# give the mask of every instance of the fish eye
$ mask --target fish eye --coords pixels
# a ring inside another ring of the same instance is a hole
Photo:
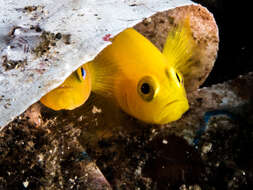
[[[86,72],[82,66],[81,68],[81,74],[83,78],[84,80],[86,76]]]
[[[81,66],[81,67],[76,70],[75,73],[76,76],[80,83],[81,82],[84,80],[85,80],[87,74],[85,69]]]
[[[137,91],[139,95],[140,95],[142,99],[146,101],[150,101],[154,99],[154,98],[157,93],[158,89],[156,84],[152,77],[148,76],[146,76],[142,78],[139,82],[137,86]]]

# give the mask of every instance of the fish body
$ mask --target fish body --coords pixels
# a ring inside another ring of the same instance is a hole
[[[189,106],[184,86],[183,77],[179,68],[185,69],[188,61],[192,55],[193,42],[188,21],[185,21],[181,27],[177,27],[169,33],[163,52],[161,52],[148,40],[134,29],[130,28],[125,30],[112,39],[112,44],[108,46],[96,56],[94,60],[83,65],[88,70],[91,77],[91,90],[97,93],[108,97],[114,101],[127,113],[138,119],[148,123],[163,124],[174,121],[180,118],[184,112],[188,110]],[[86,97],[81,100],[87,99],[87,94],[81,94]],[[79,89],[75,87],[77,91],[81,91],[82,88]],[[69,78],[66,81],[75,79]]]

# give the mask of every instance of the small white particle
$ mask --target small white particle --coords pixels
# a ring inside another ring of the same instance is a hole
[[[39,154],[38,157],[38,161],[41,162],[44,160],[44,155],[43,154]]]
[[[103,111],[95,106],[93,106],[92,111],[93,114],[100,113]]]
[[[27,180],[23,182],[23,186],[26,188],[27,188],[29,184],[29,180],[28,182]]]
[[[152,21],[151,17],[150,17],[145,20],[150,23],[152,22]]]
[[[209,143],[202,146],[202,153],[205,154],[211,151],[212,147],[212,143]]]
[[[14,34],[17,35],[19,35],[23,32],[19,29],[15,29],[14,33],[15,32]]]
[[[168,141],[164,139],[162,142],[164,144],[168,144]]]
[[[68,180],[72,183],[74,183],[75,180],[71,178]]]

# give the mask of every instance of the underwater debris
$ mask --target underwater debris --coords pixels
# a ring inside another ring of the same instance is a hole
[[[196,146],[198,146],[199,141],[201,137],[208,128],[210,120],[214,119],[213,118],[217,119],[217,117],[224,117],[224,116],[229,118],[230,119],[235,119],[235,115],[234,117],[233,114],[228,111],[224,110],[212,110],[214,111],[210,111],[206,112],[203,118],[204,122],[203,127],[202,125],[196,133],[196,136],[193,141],[193,145]]]
[[[56,46],[56,42],[62,38],[62,36],[62,34],[60,33],[55,34],[50,32],[43,31],[40,37],[41,39],[41,41],[38,46],[33,49],[35,50],[33,50],[36,55],[36,56],[40,57],[45,54],[51,49],[49,48]],[[66,34],[65,34],[64,36],[71,36]],[[65,40],[63,42],[67,44]],[[68,43],[69,44],[70,44],[69,40]],[[36,28],[35,29],[36,31]],[[38,28],[37,29],[38,31]]]
[[[5,54],[5,56],[2,56],[2,64],[5,70],[6,71],[7,71],[11,70],[15,68],[15,69],[19,68],[23,68],[23,70],[26,64],[27,66],[27,59],[21,60],[8,60],[8,58]]]

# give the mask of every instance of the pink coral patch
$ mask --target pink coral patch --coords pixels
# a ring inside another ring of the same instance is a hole
[[[111,37],[110,39],[111,35],[112,34],[106,34],[103,38],[104,41],[110,41]]]

